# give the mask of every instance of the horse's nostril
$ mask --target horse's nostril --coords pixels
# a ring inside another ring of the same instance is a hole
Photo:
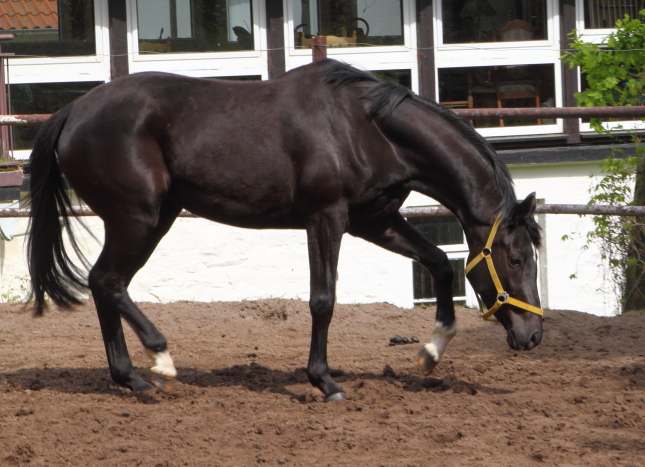
[[[507,341],[510,347],[515,350],[519,350],[519,347],[517,343],[514,331],[512,329],[508,331],[507,336]]]

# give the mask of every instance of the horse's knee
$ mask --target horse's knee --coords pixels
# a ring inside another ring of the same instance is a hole
[[[115,286],[117,286],[117,281],[111,276],[109,272],[103,270],[95,266],[90,272],[88,276],[88,285],[90,289],[95,296],[101,295],[112,289],[115,289]]]
[[[321,294],[319,295],[313,296],[310,298],[309,305],[312,315],[317,316],[324,316],[332,313],[334,305],[334,298],[333,294]]]
[[[435,282],[442,284],[452,284],[454,275],[454,273],[451,262],[446,255],[436,267],[435,278]]]

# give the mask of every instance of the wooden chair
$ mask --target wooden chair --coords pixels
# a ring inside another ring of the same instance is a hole
[[[516,20],[510,21],[499,30],[494,29],[494,25],[493,24],[492,37],[492,41],[502,41],[506,42],[517,41],[529,41],[534,39],[535,33],[535,28],[525,21],[517,19]]]

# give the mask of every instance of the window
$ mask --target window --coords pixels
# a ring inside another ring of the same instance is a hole
[[[464,235],[460,224],[455,217],[419,217],[407,219],[423,236],[433,243],[442,247],[448,254],[454,271],[453,294],[455,300],[462,301],[466,298],[465,260],[469,251],[464,244]],[[434,279],[427,268],[416,262],[413,262],[413,296],[416,303],[427,303],[436,301],[436,290]]]
[[[11,112],[15,114],[50,114],[55,112],[103,82],[70,82],[68,83],[51,83],[17,84],[10,85],[10,98]],[[31,149],[39,126],[12,126],[13,144],[13,150]]]
[[[546,0],[442,0],[443,44],[449,44],[483,42],[507,42],[541,40],[547,39],[546,14]]]
[[[2,43],[2,52],[12,52],[19,56],[65,56],[96,55],[95,35],[94,0],[12,0],[0,2],[0,33],[13,33],[16,38],[12,41]]]
[[[645,0],[585,0],[584,5],[584,25],[585,29],[609,29],[614,28],[617,19],[623,19],[626,14],[632,18],[636,18],[640,10],[645,9]]]
[[[555,107],[555,93],[554,68],[552,64],[545,65],[517,65],[447,68],[439,69],[439,100],[445,106],[451,108],[490,108],[513,107]],[[553,123],[555,120],[522,118],[511,119],[478,119],[473,121],[474,126],[480,128],[489,127],[518,126]]]
[[[237,51],[242,50],[255,50],[251,0],[137,0],[138,36],[139,52],[143,54]]]
[[[561,36],[558,30],[557,11],[558,3],[554,0],[443,0],[433,3],[439,39],[435,52],[435,60],[437,68],[437,98],[447,108],[523,108],[557,107],[562,102],[561,65],[559,47]],[[521,118],[480,118],[469,120],[484,137],[508,137],[561,133],[563,120],[555,119]]]
[[[295,0],[293,4],[294,30],[296,48],[311,48],[312,42],[311,35],[319,35],[326,36],[328,47],[353,47],[399,45],[404,44],[403,31],[403,12],[401,0]]]

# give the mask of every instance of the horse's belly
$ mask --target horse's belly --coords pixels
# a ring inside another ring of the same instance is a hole
[[[218,222],[239,227],[260,229],[275,228],[281,229],[302,228],[303,225],[296,213],[292,197],[285,193],[267,193],[262,196],[255,196],[236,191],[221,191],[217,193],[201,190],[196,191],[190,190],[178,190],[180,204],[186,209],[201,217]]]

